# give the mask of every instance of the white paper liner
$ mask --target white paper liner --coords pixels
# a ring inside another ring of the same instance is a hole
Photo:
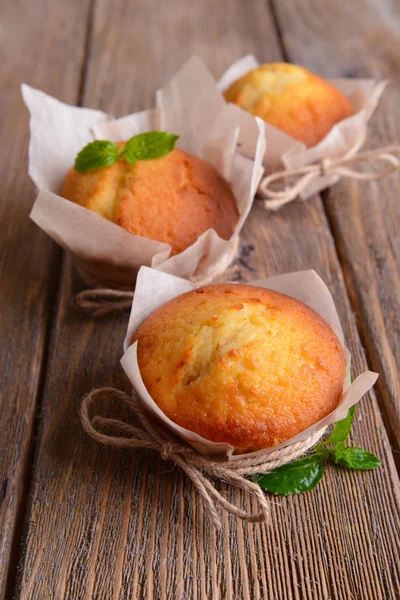
[[[266,122],[265,136],[268,142],[263,164],[267,173],[279,170],[283,167],[289,170],[295,169],[317,163],[323,159],[336,159],[344,157],[348,150],[354,147],[358,149],[362,146],[367,134],[367,125],[388,82],[388,80],[377,82],[373,79],[327,79],[348,98],[355,108],[355,114],[337,123],[326,136],[315,146],[308,148],[302,143]],[[260,65],[253,55],[246,55],[231,65],[219,80],[218,85],[221,92],[228,88],[232,83],[251,70]],[[338,175],[331,174],[327,176],[314,179],[299,196],[304,200],[339,181]],[[232,118],[241,129],[248,128],[255,117],[236,105],[230,103]],[[244,146],[243,151],[247,152],[251,149]]]
[[[344,418],[349,408],[358,402],[361,398],[375,383],[378,374],[368,371],[359,375],[352,384],[350,378],[351,355],[344,342],[343,332],[331,293],[325,284],[315,271],[311,270],[297,272],[254,281],[250,285],[263,287],[284,293],[308,305],[322,317],[332,327],[344,349],[346,360],[346,369],[342,397],[336,409],[323,419],[296,436],[279,445],[269,449],[246,454],[234,455],[234,449],[230,444],[212,442],[176,424],[165,415],[147,392],[140,373],[137,358],[137,343],[131,344],[134,333],[147,317],[163,304],[177,296],[194,289],[192,282],[143,266],[138,273],[136,289],[124,344],[124,353],[121,363],[125,372],[142,401],[145,409],[162,422],[177,435],[184,439],[201,454],[209,456],[226,454],[230,459],[235,460],[235,456],[250,456],[273,451],[303,440],[310,436],[313,432]]]
[[[137,113],[115,120],[101,111],[67,105],[40,91],[22,84],[22,96],[30,112],[29,175],[40,190],[30,215],[33,221],[58,243],[80,260],[86,271],[95,278],[100,278],[108,285],[118,287],[132,287],[140,266],[147,265],[184,277],[205,274],[229,252],[249,212],[263,172],[262,161],[265,148],[264,121],[252,119],[251,131],[242,132],[230,116],[230,110],[223,99],[211,74],[200,60],[193,56],[162,90],[157,91],[157,108]],[[79,150],[94,139],[125,140],[136,134],[154,129],[161,129],[180,135],[177,146],[207,160],[230,182],[237,204],[239,219],[231,239],[223,240],[212,228],[203,233],[196,242],[180,254],[170,257],[170,245],[130,234],[125,230],[96,214],[57,195],[66,174],[73,164]],[[240,143],[246,139],[246,156],[242,152]]]

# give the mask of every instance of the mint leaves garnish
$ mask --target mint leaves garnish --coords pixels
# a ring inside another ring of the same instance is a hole
[[[261,488],[278,495],[296,494],[308,491],[314,488],[322,478],[324,474],[324,464],[318,457],[313,454],[302,459],[294,461],[276,469],[269,473],[262,475],[258,475],[256,480]]]
[[[355,412],[355,404],[349,410],[345,418],[335,423],[332,433],[329,437],[325,442],[326,445],[333,444],[337,444],[346,441],[350,433],[354,418]]]
[[[146,160],[159,158],[171,152],[174,148],[175,144],[179,137],[179,136],[165,132],[151,131],[132,137],[126,144],[121,154],[130,164],[135,164],[136,160]]]
[[[380,459],[371,453],[359,447],[341,447],[336,449],[333,458],[334,462],[339,465],[353,469],[364,470],[374,469],[380,466],[381,462]]]
[[[84,172],[92,169],[99,168],[108,167],[115,163],[119,156],[118,146],[114,142],[97,140],[89,144],[79,152],[76,158],[74,167],[77,172]]]
[[[74,167],[77,172],[84,172],[113,165],[118,159],[123,158],[131,165],[135,165],[137,160],[146,160],[159,158],[170,153],[174,148],[179,136],[170,133],[157,131],[152,131],[140,134],[134,136],[127,141],[122,151],[120,153],[118,147],[114,142],[103,140],[97,140],[88,144],[77,154]]]
[[[355,412],[355,405],[349,409],[345,418],[335,424],[332,432],[327,440],[316,445],[310,455],[282,466],[269,473],[256,475],[255,479],[262,489],[278,495],[290,495],[305,492],[313,489],[323,477],[325,468],[323,463],[328,462],[355,470],[364,470],[375,469],[381,465],[380,459],[371,453],[361,448],[354,446],[345,447],[344,443],[350,434]]]

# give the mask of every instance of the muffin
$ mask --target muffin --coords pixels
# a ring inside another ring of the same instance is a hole
[[[285,63],[262,64],[240,78],[227,89],[224,94],[226,100],[233,103],[293,137],[303,142],[309,147],[314,146],[325,137],[336,123],[354,114],[354,109],[350,101],[337,89],[325,80],[313,74],[302,67]]]
[[[344,351],[334,332],[322,318],[306,305],[290,297],[267,289],[237,284],[219,284],[196,289],[173,299],[151,314],[134,334],[133,342],[138,341],[138,362],[143,381],[149,393],[161,410],[175,423],[211,441],[231,444],[239,454],[271,447],[286,441],[320,420],[336,408],[342,395],[345,369]]]
[[[214,229],[222,239],[228,240],[232,236],[238,217],[236,202],[228,182],[209,164],[203,160],[182,150],[175,149],[163,157],[151,160],[138,160],[134,166],[121,158],[109,167],[82,172],[71,169],[66,177],[60,193],[63,197],[84,207],[123,227],[132,234],[170,244],[172,248],[172,255],[181,252],[194,243],[200,235],[210,228]],[[118,146],[120,151],[125,146],[124,142],[120,142]]]

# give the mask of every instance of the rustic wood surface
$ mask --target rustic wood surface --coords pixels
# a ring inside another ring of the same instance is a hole
[[[273,11],[263,0],[232,0],[227,3],[142,0],[93,0],[91,6],[82,2],[36,6],[36,30],[27,16],[29,1],[0,6],[0,20],[15,27],[24,21],[24,52],[20,56],[6,36],[1,43],[12,68],[12,85],[2,86],[3,121],[10,149],[3,148],[4,181],[9,182],[2,209],[28,236],[29,256],[11,225],[1,240],[10,254],[3,276],[3,314],[7,335],[17,334],[5,359],[11,383],[0,399],[13,419],[4,421],[2,412],[0,443],[2,478],[12,481],[12,492],[6,487],[7,510],[3,519],[0,586],[4,597],[28,599],[247,599],[393,599],[399,597],[400,488],[387,433],[373,392],[359,405],[352,440],[381,456],[384,465],[377,472],[356,473],[332,469],[314,492],[296,497],[272,499],[273,526],[247,526],[226,516],[224,532],[215,533],[191,486],[177,470],[151,453],[116,452],[99,446],[82,433],[77,412],[81,396],[92,387],[107,385],[128,389],[118,361],[128,315],[120,314],[96,322],[85,318],[71,306],[71,298],[81,285],[67,257],[60,267],[58,253],[26,218],[34,194],[20,162],[21,147],[26,151],[27,119],[15,87],[23,79],[63,99],[122,115],[151,105],[154,92],[194,51],[205,59],[216,76],[240,55],[253,51],[263,61],[279,60],[286,55],[328,75],[374,74],[362,52],[336,51],[341,19],[351,18],[346,40],[354,34],[354,49],[366,33],[356,22],[359,14],[366,23],[376,15],[369,3],[357,0],[357,15],[345,2],[299,2],[298,16],[277,1]],[[366,187],[362,192],[345,185],[333,190],[322,201],[318,196],[306,203],[294,203],[276,214],[267,214],[257,205],[245,226],[238,263],[242,280],[313,267],[329,285],[338,307],[357,374],[368,366],[359,340],[359,323],[369,362],[383,374],[379,396],[393,425],[399,401],[393,386],[395,375],[388,367],[389,353],[396,351],[395,290],[387,272],[377,278],[377,265],[394,259],[396,212],[394,182],[379,187],[380,209],[376,190]],[[379,111],[371,145],[395,139],[395,125]],[[371,209],[380,217],[380,236],[362,232]],[[36,402],[40,408],[28,500],[27,495]],[[225,492],[245,507],[252,501],[233,489]],[[368,301],[366,278],[376,286],[375,302]],[[346,66],[365,65],[366,72],[345,73]],[[392,60],[391,75],[395,76],[399,67]],[[17,200],[11,206],[9,189]],[[31,308],[26,310],[26,288]],[[350,233],[345,222],[355,223]],[[27,61],[21,69],[18,57]],[[373,314],[379,306],[382,318]]]
[[[18,545],[26,502],[31,464],[36,408],[40,398],[47,351],[46,346],[58,286],[61,251],[27,218],[34,198],[33,186],[27,176],[28,114],[20,95],[20,85],[22,81],[41,88],[71,103],[77,102],[84,55],[88,2],[84,1],[74,4],[44,0],[39,10],[28,2],[3,2],[0,9],[0,40],[1,76],[0,119],[1,123],[0,172],[1,189],[0,214],[1,231],[0,240],[0,337],[3,348],[0,357],[1,386],[0,401],[0,599],[5,597],[8,571],[15,573]]]

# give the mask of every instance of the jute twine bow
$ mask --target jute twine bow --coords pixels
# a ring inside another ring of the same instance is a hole
[[[73,303],[83,310],[91,314],[92,317],[99,317],[104,316],[114,311],[120,311],[131,307],[134,295],[134,291],[121,290],[110,288],[98,287],[84,290],[76,295]],[[207,269],[205,273],[196,274],[189,278],[192,283],[197,287],[210,284],[223,277],[228,278],[232,270],[229,266],[237,254],[240,236],[236,235],[227,252],[213,265]],[[84,277],[83,272],[80,270],[82,277]]]
[[[87,289],[82,291],[75,296],[74,301],[75,305],[91,315],[93,317],[98,317],[105,316],[114,311],[119,311],[131,308],[134,295],[134,291],[127,291],[117,290],[110,288],[95,288],[93,289]]]
[[[157,422],[144,412],[139,399],[134,391],[131,396],[117,389],[106,387],[92,391],[83,398],[80,411],[82,424],[86,432],[98,442],[118,448],[149,449],[157,451],[163,459],[172,461],[181,468],[191,481],[209,512],[211,520],[219,530],[222,526],[220,508],[248,523],[270,522],[270,508],[266,497],[258,485],[245,477],[261,473],[266,473],[303,455],[323,436],[326,428],[314,432],[305,440],[275,451],[229,461],[225,457],[220,459],[207,457],[200,454],[184,441],[176,436],[165,426],[161,422]],[[222,493],[215,488],[209,478],[222,480],[252,495],[256,500],[258,511],[254,514],[241,509],[227,500]],[[90,417],[90,412],[95,412],[96,404],[102,397],[122,402],[136,417],[138,426],[116,419],[95,415]],[[103,432],[104,427],[115,432],[113,435]]]
[[[336,159],[324,159],[318,163],[295,169],[287,169],[270,174],[261,181],[258,192],[264,199],[264,205],[267,209],[275,210],[292,201],[304,191],[312,182],[321,177],[332,175],[364,181],[381,180],[400,168],[400,159],[396,156],[400,151],[400,146],[389,146],[384,148],[357,153],[361,142],[357,140],[353,146],[343,157]],[[363,172],[349,167],[353,165],[359,165],[368,161],[373,161],[377,164],[382,163],[389,166],[381,171],[371,171]],[[296,178],[296,182],[280,191],[274,190],[270,185],[278,181],[283,181],[287,178]]]

